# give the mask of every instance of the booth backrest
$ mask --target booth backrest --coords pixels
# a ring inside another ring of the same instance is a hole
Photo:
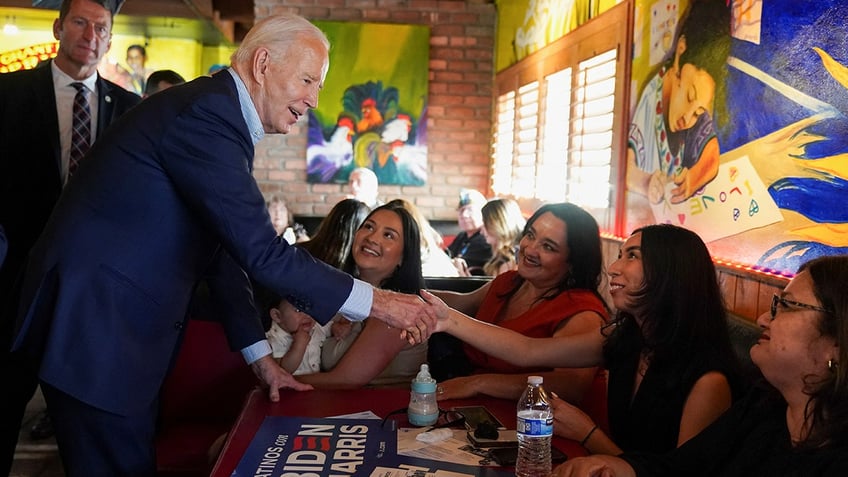
[[[469,277],[424,277],[425,284],[425,288],[436,290],[446,290],[464,293],[476,290],[485,284],[491,281],[492,277],[478,276],[473,276]]]
[[[160,395],[159,425],[156,437],[157,477],[180,477],[207,476],[211,468],[209,452],[213,443],[231,428],[249,391],[255,387],[258,381],[240,353],[230,351],[222,325],[216,322],[190,319],[187,323],[184,339],[174,366],[164,383]]]
[[[727,323],[730,336],[731,344],[741,366],[742,376],[745,383],[749,384],[759,376],[759,370],[752,362],[749,352],[751,348],[757,341],[762,332],[758,325],[749,320],[731,313],[728,313]]]

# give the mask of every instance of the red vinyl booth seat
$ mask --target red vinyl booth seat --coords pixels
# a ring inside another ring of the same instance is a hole
[[[239,413],[248,392],[257,385],[257,379],[239,352],[230,351],[222,326],[216,322],[191,319],[187,324],[184,340],[173,369],[164,382],[160,397],[159,427],[155,441],[158,475],[172,477],[208,476],[215,461],[210,462],[209,453],[210,447],[217,438],[229,431]]]

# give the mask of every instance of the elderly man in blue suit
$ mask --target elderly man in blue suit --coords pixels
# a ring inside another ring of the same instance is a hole
[[[153,442],[158,392],[176,354],[193,290],[202,277],[211,276],[210,287],[222,313],[230,344],[242,353],[276,402],[280,388],[306,389],[274,361],[259,317],[252,306],[251,276],[324,324],[338,311],[356,321],[369,317],[385,321],[410,341],[424,341],[435,324],[430,307],[420,297],[377,289],[318,261],[278,238],[268,216],[264,199],[251,173],[255,144],[267,133],[285,133],[316,104],[329,64],[329,44],[322,31],[298,16],[271,16],[257,23],[232,57],[232,68],[155,94],[122,117],[93,146],[67,187],[31,255],[23,285],[16,348],[33,360],[52,419],[67,476],[155,475]]]

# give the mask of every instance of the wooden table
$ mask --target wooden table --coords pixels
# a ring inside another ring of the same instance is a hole
[[[294,391],[281,391],[281,400],[275,404],[267,398],[267,393],[257,389],[248,395],[242,410],[227,439],[211,474],[212,477],[228,477],[234,471],[266,416],[283,416],[324,417],[347,414],[370,410],[382,418],[395,411],[406,408],[409,401],[409,391],[400,389],[363,389],[344,391],[318,390],[300,392]],[[494,398],[486,396],[478,396],[468,399],[439,401],[440,409],[448,410],[454,407],[479,405],[486,406],[506,427],[515,428],[515,401]],[[554,437],[553,445],[570,457],[586,455],[586,451],[576,442],[568,439]],[[400,426],[407,426],[406,415],[402,413],[391,417],[397,419]]]

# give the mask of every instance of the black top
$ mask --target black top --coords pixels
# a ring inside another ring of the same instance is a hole
[[[458,234],[448,248],[451,257],[456,258],[463,258],[468,266],[470,272],[474,275],[484,275],[482,267],[490,260],[493,254],[491,247],[487,242],[482,233],[479,230],[470,237],[463,231]]]
[[[619,342],[618,352],[607,357],[606,364],[609,371],[608,398],[608,412],[610,429],[614,442],[625,451],[667,452],[677,447],[683,407],[696,381],[712,370],[723,374],[731,385],[734,397],[740,396],[733,384],[736,380],[736,371],[722,362],[718,355],[705,350],[694,352],[689,356],[680,356],[676,359],[651,362],[635,396],[633,392],[641,350],[638,329],[634,326],[621,331],[627,335],[620,338],[627,343]]]
[[[634,467],[637,476],[742,477],[768,476],[773,477],[810,477],[823,476],[843,477],[848,475],[848,448],[845,444],[811,450],[796,450],[791,447],[789,434],[786,424],[786,402],[775,392],[759,386],[706,429],[679,448],[666,454],[626,453],[621,456]]]

